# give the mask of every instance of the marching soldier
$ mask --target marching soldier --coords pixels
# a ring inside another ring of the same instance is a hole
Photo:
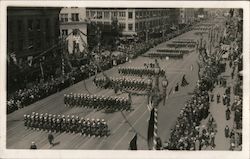
[[[50,132],[48,135],[48,140],[51,147],[55,144],[53,144],[54,137]]]

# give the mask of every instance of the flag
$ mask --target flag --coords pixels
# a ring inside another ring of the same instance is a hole
[[[153,144],[154,130],[154,121],[155,123],[154,118],[155,118],[154,115],[154,107],[151,111],[150,118],[148,124],[148,134],[147,139],[148,145],[148,149],[151,150],[153,149]]]
[[[129,150],[137,150],[137,134],[135,134],[135,135],[131,141],[130,142],[129,146]]]

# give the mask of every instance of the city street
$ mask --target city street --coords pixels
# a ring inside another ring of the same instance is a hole
[[[70,108],[64,106],[63,99],[63,94],[76,93],[85,93],[109,96],[115,96],[114,90],[108,89],[104,90],[96,87],[93,83],[93,76],[92,78],[80,82],[58,93],[54,94],[27,107],[7,115],[7,148],[14,149],[22,149],[29,148],[32,141],[34,141],[39,149],[49,149],[50,147],[47,138],[47,133],[43,131],[32,130],[28,130],[24,127],[23,116],[25,114],[31,114],[32,112],[58,114],[71,115],[78,115],[79,117],[90,118],[97,118],[106,120],[111,131],[111,136],[99,138],[97,137],[88,137],[80,136],[80,134],[60,133],[56,133],[54,136],[56,145],[51,149],[87,149],[110,150],[116,149],[119,150],[128,150],[129,144],[135,133],[130,126],[130,123],[140,135],[138,135],[137,145],[139,150],[148,150],[146,138],[147,138],[148,121],[150,116],[150,113],[147,107],[146,96],[132,96],[132,104],[133,110],[130,112],[123,111],[128,121],[126,121],[120,111],[112,113],[106,113],[102,110],[98,111],[91,109],[76,107]],[[180,83],[183,75],[185,74],[189,85],[184,87],[180,87],[178,92],[173,93],[173,91],[170,94],[165,105],[160,104],[158,111],[159,115],[158,122],[158,134],[163,142],[169,138],[171,128],[173,127],[181,109],[183,108],[185,103],[195,88],[198,77],[197,72],[198,70],[196,62],[198,54],[194,49],[193,52],[184,55],[183,59],[159,59],[160,67],[166,71],[168,82],[167,95],[175,87],[177,83]],[[106,71],[104,72],[110,77],[121,77],[118,73],[118,67],[128,66],[133,67],[143,67],[143,64],[149,62],[154,62],[154,60],[146,57],[139,57],[135,59]],[[194,34],[194,31],[190,31],[178,37],[174,38],[193,39],[197,41],[200,37]],[[156,47],[166,47],[166,43],[162,43]],[[118,93],[120,97],[129,95],[124,93],[125,94]],[[206,35],[204,35],[203,39],[207,39]],[[151,51],[157,48],[153,48]]]

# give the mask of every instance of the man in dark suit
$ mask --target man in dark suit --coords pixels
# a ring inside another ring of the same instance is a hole
[[[55,145],[53,143],[54,137],[50,132],[48,135],[48,140],[51,146]]]

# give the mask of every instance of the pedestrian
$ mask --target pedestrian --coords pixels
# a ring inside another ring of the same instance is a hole
[[[220,103],[220,94],[218,92],[217,97],[217,103]]]
[[[213,131],[210,135],[211,138],[210,141],[211,148],[214,149],[215,145],[215,133]]]
[[[179,88],[179,84],[177,83],[175,87],[175,92],[178,92]]]
[[[211,93],[211,102],[215,101],[214,100],[214,95],[215,94]]]
[[[51,146],[55,145],[53,143],[54,137],[50,132],[48,135],[48,139],[50,146]]]
[[[229,108],[230,107],[227,107],[226,114],[226,120],[230,120],[230,116],[231,112]]]
[[[36,142],[32,142],[30,148],[31,149],[37,149],[37,147],[35,143]]]
[[[181,85],[183,87],[187,86],[189,84],[186,80],[185,75],[183,75]]]
[[[230,130],[228,125],[227,124],[224,130],[226,139],[227,138],[229,137],[229,132]]]

